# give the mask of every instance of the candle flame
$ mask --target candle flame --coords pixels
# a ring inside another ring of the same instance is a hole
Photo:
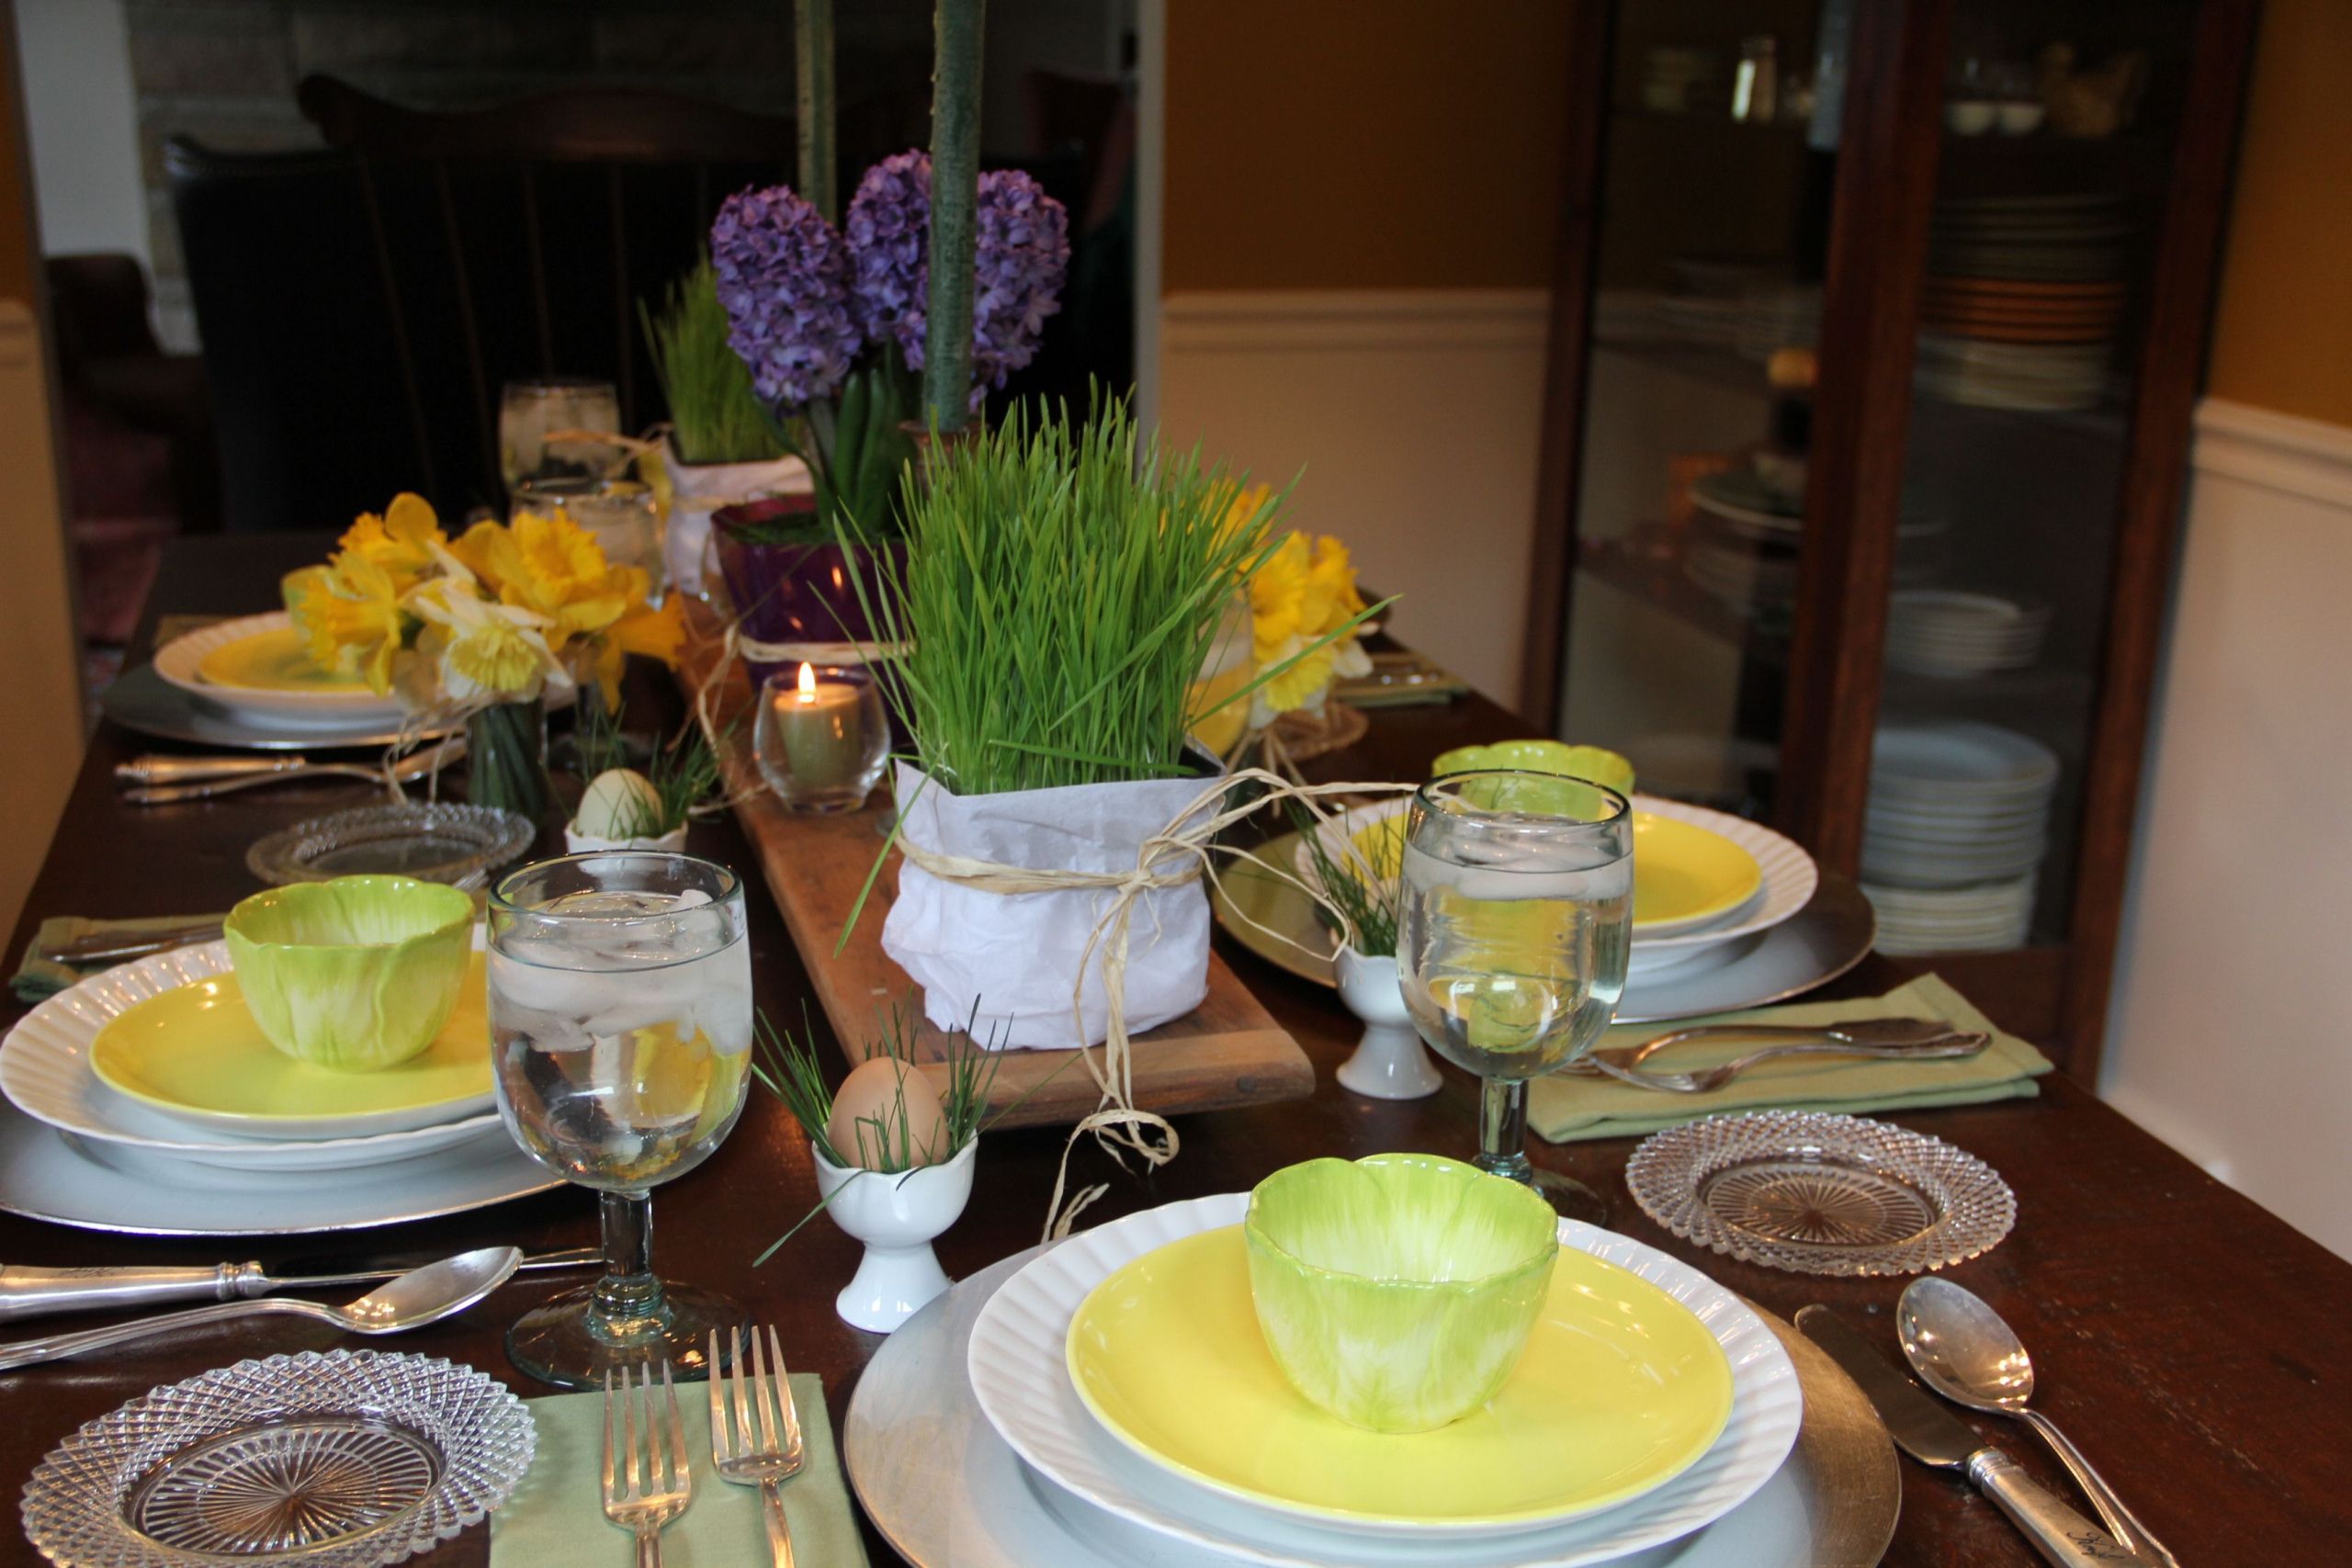
[[[802,704],[813,703],[816,682],[811,665],[804,661],[799,667],[797,681],[797,700]]]

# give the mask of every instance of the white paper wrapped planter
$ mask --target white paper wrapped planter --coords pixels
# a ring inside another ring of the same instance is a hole
[[[672,487],[672,502],[665,531],[664,561],[671,583],[691,595],[705,592],[707,557],[713,512],[726,505],[773,495],[810,492],[814,483],[804,461],[793,457],[739,463],[688,464],[679,457],[673,438],[665,439],[664,455]]]
[[[976,1042],[999,1047],[1057,1049],[1102,1043],[1110,1026],[1102,973],[1105,943],[1087,953],[1089,940],[1115,897],[1108,887],[1002,893],[944,879],[922,869],[910,855],[900,867],[899,892],[882,932],[883,950],[922,987],[926,1017],[943,1031],[969,1027]],[[900,842],[925,855],[1039,871],[1121,874],[1133,872],[1145,841],[1168,830],[1215,781],[1201,775],[959,797],[900,763],[894,783],[900,818]],[[1175,886],[1145,889],[1136,897],[1129,923],[1125,983],[1125,1025],[1131,1035],[1190,1013],[1206,998],[1211,921],[1205,889],[1194,876]],[[1082,960],[1086,977],[1080,1012],[1072,1011]],[[1172,859],[1154,868],[1165,874],[1185,870],[1187,863]]]

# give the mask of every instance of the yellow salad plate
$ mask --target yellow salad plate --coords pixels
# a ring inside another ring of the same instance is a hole
[[[300,635],[289,625],[267,629],[211,649],[199,657],[196,669],[200,679],[211,685],[269,692],[359,693],[368,690],[360,680],[323,669],[311,659]]]
[[[1732,1407],[1732,1372],[1719,1342],[1690,1311],[1633,1272],[1565,1247],[1521,1361],[1486,1406],[1436,1431],[1386,1436],[1350,1426],[1312,1404],[1288,1383],[1268,1349],[1254,1313],[1242,1232],[1235,1225],[1186,1236],[1132,1261],[1097,1285],[1073,1315],[1066,1342],[1067,1366],[1081,1400],[1109,1431],[1147,1459],[1215,1490],[1282,1511],[1351,1524],[1495,1526],[1561,1520],[1614,1506],[1669,1482],[1705,1452],[1724,1429]]]
[[[140,1001],[107,1023],[91,1045],[91,1069],[110,1089],[183,1122],[248,1137],[295,1139],[345,1138],[414,1130],[484,1112],[494,1103],[482,954],[473,953],[457,1004],[442,1031],[423,1053],[391,1067],[368,1072],[333,1072],[280,1053],[262,1033],[245,1003],[233,970]]]
[[[1634,879],[1633,931],[1637,938],[1664,938],[1700,930],[1744,907],[1762,886],[1763,874],[1754,854],[1732,840],[1702,825],[1638,808],[1633,814]],[[1357,855],[1379,877],[1395,877],[1399,870],[1407,801],[1374,808],[1383,814],[1353,830],[1350,840]],[[1311,867],[1302,865],[1302,873],[1311,877]],[[1326,832],[1327,854],[1333,840]]]

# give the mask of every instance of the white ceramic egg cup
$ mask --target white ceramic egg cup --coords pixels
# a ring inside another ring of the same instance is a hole
[[[976,1135],[949,1161],[904,1172],[887,1173],[835,1167],[812,1146],[811,1152],[827,1213],[842,1231],[866,1246],[857,1272],[836,1298],[837,1314],[853,1326],[886,1335],[894,1330],[951,1285],[930,1244],[963,1213],[970,1195],[978,1141]]]
[[[1443,1082],[1407,1010],[1396,958],[1389,956],[1371,957],[1342,944],[1334,957],[1340,998],[1366,1027],[1356,1052],[1335,1071],[1340,1086],[1366,1097],[1397,1100],[1424,1098],[1436,1092]]]

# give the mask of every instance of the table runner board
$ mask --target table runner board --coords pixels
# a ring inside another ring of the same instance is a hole
[[[720,759],[738,822],[757,851],[770,891],[780,907],[826,1015],[847,1059],[856,1063],[893,1003],[910,1004],[919,1021],[915,1054],[935,1083],[944,1084],[956,1037],[921,1019],[913,981],[880,948],[880,931],[897,891],[899,857],[895,851],[877,877],[848,943],[836,954],[835,944],[881,848],[883,815],[877,809],[831,816],[795,816],[760,787],[752,739],[752,693],[741,663],[732,660],[710,685],[707,700],[715,724],[725,731]],[[1133,1083],[1136,1104],[1165,1115],[1301,1099],[1315,1090],[1315,1070],[1303,1052],[1216,953],[1211,952],[1206,998],[1193,1013],[1133,1038]],[[997,1126],[1071,1124],[1098,1108],[1101,1090],[1072,1051],[1018,1050],[1003,1053],[989,1096],[991,1111],[1010,1107]],[[679,679],[691,702],[708,682],[723,650],[711,611],[692,603],[688,642],[679,663]]]

